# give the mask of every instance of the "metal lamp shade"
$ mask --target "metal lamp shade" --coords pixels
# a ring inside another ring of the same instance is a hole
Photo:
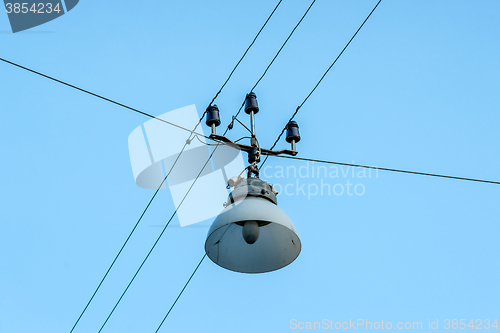
[[[262,273],[276,270],[285,267],[296,259],[301,250],[301,244],[295,226],[285,212],[275,204],[261,197],[249,196],[226,207],[214,221],[209,231],[205,245],[205,250],[209,258],[218,265],[229,270],[245,273]],[[247,221],[256,221],[259,225],[258,239],[252,244],[247,243],[242,234],[243,224]]]

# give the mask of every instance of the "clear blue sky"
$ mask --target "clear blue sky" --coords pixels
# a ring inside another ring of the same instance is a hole
[[[302,253],[289,267],[268,274],[248,275],[226,271],[206,259],[164,325],[162,332],[289,332],[290,320],[307,321],[365,319],[374,322],[424,322],[439,320],[441,332],[444,319],[500,319],[499,217],[500,186],[384,172],[370,177],[276,178],[280,166],[306,166],[304,162],[270,158],[267,181],[289,187],[291,195],[279,194],[279,204],[294,221],[302,242]],[[0,62],[1,175],[0,200],[0,332],[68,332],[153,193],[134,184],[126,138],[148,118]],[[500,7],[499,1],[384,1],[297,117],[303,139],[298,145],[299,156],[500,181],[499,139]],[[195,103],[201,114],[269,14],[277,1],[146,1],[82,1],[69,14],[23,33],[11,34],[7,14],[0,14],[0,56],[155,115]],[[261,110],[256,119],[260,144],[269,148],[296,107],[309,92],[377,1],[318,0],[256,90]],[[207,228],[179,228],[175,219],[144,267],[103,332],[153,332],[203,254]],[[160,193],[75,332],[96,332],[175,208],[168,189]],[[285,0],[218,99],[224,128],[310,2]],[[361,184],[364,195],[306,195],[291,191],[297,181],[306,186]],[[228,135],[235,140],[245,133],[239,126]],[[289,147],[283,139],[277,148]]]

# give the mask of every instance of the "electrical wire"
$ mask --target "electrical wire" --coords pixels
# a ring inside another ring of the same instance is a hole
[[[89,300],[70,331],[70,333],[73,332],[82,317],[93,300],[98,291],[107,277],[109,273],[131,237],[135,231],[140,222],[161,188],[172,171],[184,150],[187,145],[187,142],[183,147],[181,151],[177,156],[172,166],[167,174],[164,178],[152,197],[143,211],[138,220],[131,231],[123,244],[109,267]]]
[[[234,142],[236,143],[244,139],[251,139],[251,137],[243,137],[239,139],[235,141]]]
[[[339,54],[328,68],[314,87],[311,91],[302,102],[296,109],[292,116],[287,123],[270,149],[271,151],[275,147],[284,133],[287,128],[288,123],[293,120],[296,115],[300,109],[313,93],[331,69],[339,59],[350,44],[377,8],[382,0],[379,0],[377,3],[362,23]],[[260,167],[262,168],[267,160],[267,156]]]
[[[188,129],[173,123],[154,116],[148,113],[141,111],[137,109],[118,102],[100,95],[81,88],[50,76],[18,64],[7,60],[3,58],[0,58],[0,61],[7,63],[30,72],[49,79],[67,86],[85,93],[96,97],[119,106],[154,119],[156,119],[165,123],[186,131],[208,138],[204,134],[197,133]],[[206,110],[204,114],[205,116]]]
[[[274,62],[282,50],[289,40],[308,13],[309,11],[316,1],[317,0],[313,0],[308,8],[299,21],[293,29],[289,35],[276,54],[262,75],[258,80],[255,85],[251,90],[252,91],[258,84],[266,74],[268,70]]]
[[[160,324],[156,331],[157,333],[177,302],[189,283],[198,269],[205,258],[207,254],[205,254],[193,272],[181,291],[172,305]],[[415,172],[399,170],[394,169],[380,168],[371,167],[376,169],[383,170],[401,172],[417,174],[434,176],[441,177],[458,179],[467,180],[487,182],[493,183],[497,183],[498,182],[484,181],[475,179],[471,179],[458,177],[446,176],[440,175],[430,174]],[[310,159],[294,158],[296,159],[313,161],[327,163],[345,165],[350,165],[360,167],[366,167],[371,168],[367,166],[356,165],[352,164],[340,163],[336,162],[324,161]],[[300,107],[301,107],[314,91],[323,79],[333,65],[333,63],[323,76],[318,83],[304,101],[297,109],[293,116],[297,113]],[[143,267],[142,266],[149,256],[152,251],[154,247],[162,236],[163,232],[170,222],[174,215],[176,214],[176,210],[167,224],[152,248],[148,254],[148,255],[141,265],[139,269]],[[260,81],[263,78],[267,71],[274,61],[277,55],[275,57],[264,73],[258,81],[252,90],[255,88],[255,87]],[[226,81],[221,89],[216,95],[212,101],[213,104],[213,102],[227,82],[228,81]],[[122,296],[119,301],[120,301],[123,296],[126,292],[132,281],[131,281],[122,295]],[[183,200],[183,202],[190,190],[194,184],[194,181],[193,183],[188,191],[185,196]],[[293,157],[281,156],[279,157],[291,158]],[[133,278],[134,279],[138,272],[139,271],[137,271]],[[114,310],[118,304],[117,303],[113,309],[113,312]],[[241,110],[241,107],[237,114],[238,115]],[[110,316],[108,316],[108,317],[105,323],[106,323]],[[377,7],[380,2],[380,0],[378,4],[377,2]],[[279,52],[278,50],[278,55],[281,50],[281,48]],[[351,38],[351,40],[348,44],[353,40]],[[342,54],[345,49],[344,47],[344,49],[341,54]],[[232,71],[230,75],[231,77],[232,73]],[[224,134],[227,132],[227,128],[226,131]],[[102,330],[102,326],[101,329],[99,332]],[[308,12],[310,8],[311,7],[309,7]],[[283,129],[282,134],[284,131]],[[313,3],[315,2],[314,0]],[[282,47],[283,48],[284,44]],[[234,73],[234,68],[233,71]],[[281,133],[280,136],[282,135]],[[274,144],[273,147],[274,149]],[[266,159],[267,161],[267,156]],[[196,183],[196,178],[195,181]]]
[[[244,124],[238,119],[236,119],[238,118],[234,116],[233,115],[232,120],[230,124],[231,129],[233,128],[233,124],[235,120],[245,128],[249,133],[253,135],[252,131]]]
[[[195,136],[199,142],[207,146],[219,146],[217,145],[225,144],[225,143],[217,141],[219,143],[215,144],[208,144],[204,142],[201,140],[200,139],[196,134]],[[216,140],[211,139],[211,140],[216,141]]]
[[[260,29],[257,34],[240,59],[235,66],[222,86],[210,103],[209,105],[212,105],[215,100],[221,92],[230,79],[234,72],[248,52],[255,42],[260,34],[279,6],[281,4],[282,0],[280,0],[271,13],[263,25]]]
[[[307,158],[303,158],[290,156],[279,155],[274,157],[276,157],[306,161],[322,163],[338,165],[372,169],[386,171],[402,173],[419,175],[437,177],[451,179],[469,181],[485,183],[500,185],[499,181],[484,180],[480,179],[460,177],[447,175],[428,173],[388,168],[379,167],[363,165],[347,163],[338,162]]]
[[[250,91],[253,91],[267,73],[269,69],[279,55],[282,50],[294,33],[295,31],[301,23],[315,2],[317,0],[313,0],[309,7],[295,26],[280,48],[271,61],[261,76],[257,81]],[[245,100],[236,114],[234,118],[237,118],[245,104]]]
[[[184,291],[189,283],[206,257],[208,255],[205,253],[193,272],[180,292],[161,322],[155,332],[156,333],[158,332],[170,313],[174,307]]]
[[[151,248],[130,281],[118,300],[109,314],[99,330],[98,333],[100,333],[105,326],[126,293],[138,274],[149,257],[158,243],[170,223],[177,213],[178,210],[181,206],[190,192],[196,182],[200,176],[213,155],[218,147],[216,146],[189,188],[181,201],[169,219],[167,223],[164,227]]]

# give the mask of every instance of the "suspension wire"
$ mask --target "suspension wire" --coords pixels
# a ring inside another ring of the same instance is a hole
[[[195,135],[196,139],[202,144],[208,146],[215,146],[223,144],[228,145],[224,143],[222,143],[222,142],[211,139],[212,140],[218,142],[215,144],[207,144],[207,143],[202,141],[197,135]]]
[[[245,128],[249,133],[253,135],[252,131],[243,123],[238,119],[236,118],[238,117],[234,116],[231,118],[233,119],[232,122],[233,124],[234,120],[235,120]]]
[[[311,4],[309,6],[306,11],[298,22],[284,42],[267,67],[261,76],[257,81],[250,91],[253,91],[264,77],[267,73],[269,69],[279,55],[282,50],[294,33],[295,31],[301,23],[315,2],[317,0],[313,0]],[[244,101],[240,108],[234,117],[237,118],[246,102]]]
[[[255,88],[265,75],[280,53],[297,28],[301,23],[308,13],[309,11],[316,1],[317,0],[313,0],[308,8],[299,21],[293,29],[289,35],[276,54],[262,75],[251,90],[252,92],[254,88]]]
[[[100,288],[106,278],[120,255],[138,226],[146,212],[155,198],[161,188],[172,171],[181,155],[187,145],[187,142],[183,147],[181,151],[178,155],[169,171],[162,181],[157,189],[140,216],[138,220],[131,231],[123,244],[109,267],[89,300],[70,331],[72,333],[78,324],[80,320],[93,300]]]
[[[322,163],[338,165],[344,166],[348,166],[378,170],[394,172],[402,173],[419,175],[437,177],[451,179],[477,182],[493,184],[500,185],[499,181],[484,180],[480,179],[460,177],[447,175],[428,173],[413,171],[403,170],[391,168],[387,168],[371,166],[348,163],[337,162],[324,160],[307,158],[303,158],[290,156],[278,155],[277,157],[298,160],[305,161]]]
[[[100,333],[110,318],[126,293],[138,274],[149,257],[160,240],[168,226],[175,216],[178,210],[184,202],[189,193],[207,165],[215,152],[219,146],[216,146],[203,166],[193,182],[189,188],[181,201],[169,219],[167,223],[164,227],[144,259],[125,289],[111,311],[102,325],[98,332]]]
[[[216,94],[212,100],[209,105],[211,106],[215,100],[219,95],[233,74],[236,69],[239,65],[248,52],[255,42],[260,34],[279,6],[281,4],[282,0],[280,0],[267,19],[263,25],[260,29],[255,37],[244,53],[235,66],[222,86]]]
[[[251,137],[241,137],[241,138],[234,141],[236,143],[244,139],[251,139]]]
[[[284,133],[287,128],[288,123],[293,120],[296,115],[300,109],[309,98],[314,92],[331,69],[336,63],[350,44],[374,12],[380,4],[382,0],[379,0],[377,3],[362,23],[339,54],[328,68],[314,87],[311,91],[302,102],[296,109],[292,116],[287,123],[270,149],[271,151],[275,147]],[[267,160],[267,155],[265,159],[259,168],[262,168]]]
[[[174,307],[184,291],[189,283],[206,257],[208,255],[205,253],[193,272],[187,281],[175,300],[159,325],[155,332],[155,333],[159,333],[158,332],[170,313]]]
[[[100,95],[81,88],[50,76],[15,63],[2,58],[0,58],[0,61],[7,63],[30,72],[49,79],[75,89],[96,97],[106,101],[122,107],[151,118],[156,119],[165,123],[186,131],[208,138],[204,135],[190,130],[184,127],[154,116],[148,113],[141,111],[137,109],[118,102]],[[205,112],[203,115],[205,115],[206,111]]]

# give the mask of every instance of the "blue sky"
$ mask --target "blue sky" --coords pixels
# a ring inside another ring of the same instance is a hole
[[[278,195],[279,204],[296,224],[303,247],[299,258],[286,268],[268,274],[250,275],[228,272],[206,259],[165,323],[162,332],[290,332],[290,321],[345,321],[363,319],[373,322],[423,322],[439,320],[441,331],[445,319],[499,319],[499,187],[495,185],[381,172],[371,177],[277,177],[279,167],[306,167],[305,162],[269,158],[266,180],[284,186],[298,182],[306,186],[360,184],[364,195],[305,195],[296,191]],[[0,332],[68,332],[153,193],[134,184],[127,144],[128,134],[148,118],[1,62],[0,100],[2,185],[0,192]],[[346,162],[500,181],[498,148],[500,119],[499,76],[500,4],[496,1],[384,1],[297,116],[303,140],[298,144],[299,156]],[[201,115],[277,2],[193,1],[104,2],[82,1],[71,12],[51,22],[22,33],[11,34],[7,14],[0,15],[0,56],[155,115],[195,103]],[[318,0],[256,90],[261,110],[256,118],[259,143],[269,148],[293,112],[377,2]],[[102,332],[153,332],[202,256],[209,220],[204,228],[169,228]],[[97,331],[175,208],[168,190],[160,192],[75,332]],[[224,128],[310,2],[285,0],[217,100]],[[243,136],[244,130],[237,126],[228,134],[233,140]],[[283,139],[277,148],[289,147]]]

